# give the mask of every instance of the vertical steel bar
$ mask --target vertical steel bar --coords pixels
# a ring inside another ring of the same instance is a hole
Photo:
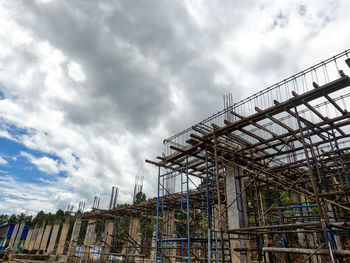
[[[158,256],[159,232],[159,207],[160,203],[159,201],[160,195],[159,197],[160,185],[160,165],[158,168],[158,183],[157,190],[158,188],[157,195],[157,212],[156,229],[156,259],[156,263],[158,262]]]
[[[189,194],[189,182],[188,175],[189,177],[188,170],[188,157],[187,155],[186,164],[186,175],[187,193],[187,229],[188,247],[188,262],[190,263],[191,261],[191,252],[190,229],[190,217]]]

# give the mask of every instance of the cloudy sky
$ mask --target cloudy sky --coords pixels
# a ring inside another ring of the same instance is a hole
[[[183,1],[149,0],[145,1],[73,0],[0,0],[0,213],[18,213],[27,209],[31,214],[41,210],[51,211],[84,201],[91,207],[94,195],[101,196],[102,208],[106,207],[112,185],[119,187],[119,203],[131,202],[135,175],[145,176],[144,189],[148,197],[155,196],[156,170],[143,161],[161,155],[163,140],[223,108],[222,95],[232,91],[235,102],[273,83],[344,50],[350,48],[349,17],[350,0],[278,1],[267,0],[255,1],[205,1],[189,0]]]

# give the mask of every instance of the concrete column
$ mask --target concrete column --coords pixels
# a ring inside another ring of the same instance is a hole
[[[303,228],[297,228],[298,234],[297,233],[298,238],[298,242],[301,248],[317,248],[317,247],[314,242],[314,239],[313,234],[306,234],[302,232]],[[296,220],[296,224],[301,224],[304,222],[302,216],[309,216],[308,212],[307,214],[308,208],[294,208],[293,210],[295,216],[299,216],[299,219]],[[292,204],[296,205],[300,205],[304,203],[305,203],[306,199],[305,195],[296,193],[295,192],[291,192],[291,196]],[[320,256],[315,255],[310,258],[313,263],[317,263],[318,261],[322,261]],[[308,256],[306,255],[301,255],[301,257],[305,258]]]
[[[29,245],[31,237],[33,230],[31,227],[28,231],[28,232],[24,245],[23,249],[26,250],[28,250]]]
[[[175,229],[174,210],[166,210],[164,211],[163,220],[164,223],[163,228],[163,232],[165,236],[166,234],[166,238],[175,238],[176,236]],[[176,260],[176,249],[174,248],[163,248],[163,254],[168,257],[164,257],[164,259],[163,259],[165,263],[175,262]],[[166,242],[167,247],[169,245],[176,245],[176,243],[174,242]]]
[[[139,242],[139,240],[138,235],[140,231],[140,218],[136,217],[132,217],[131,220],[129,227],[129,234],[131,238],[137,242]],[[138,252],[139,248],[137,249],[134,248],[135,245],[138,246],[135,244],[132,244],[131,242],[128,244],[129,248],[130,246],[129,251],[126,251],[128,255],[129,254],[139,255],[140,253]],[[131,262],[135,261],[135,257],[129,257],[129,260],[127,261]]]
[[[74,224],[72,233],[69,245],[68,254],[68,256],[73,256],[74,254],[76,243],[79,237],[80,229],[81,229],[82,219],[80,218],[76,218],[76,220]]]
[[[151,254],[150,258],[152,262],[156,262],[156,231],[153,232],[152,241],[152,245]]]
[[[16,253],[19,243],[21,239],[25,224],[25,222],[23,221],[20,226],[18,231],[17,236],[14,243],[13,248],[12,247],[13,254]]]
[[[47,249],[46,254],[49,254],[53,252],[55,247],[57,237],[59,229],[60,226],[57,224],[56,223],[53,227],[53,228],[50,239],[49,244]]]
[[[16,224],[14,228],[10,239],[9,244],[8,246],[11,247],[13,246],[16,236],[19,226],[19,224]]]
[[[63,254],[66,240],[69,228],[69,219],[63,224],[62,228],[61,233],[58,244],[56,254],[58,256],[62,256]]]
[[[44,233],[42,239],[38,253],[40,251],[42,251],[43,254],[45,254],[47,246],[48,240],[51,230],[52,226],[50,225],[46,225]]]
[[[227,211],[228,229],[234,229],[243,227],[247,226],[247,216],[246,209],[245,194],[242,194],[231,206],[231,204],[236,198],[239,194],[244,188],[244,183],[241,177],[242,173],[241,168],[227,165],[226,168],[226,195],[227,203],[229,207]],[[245,255],[238,252],[234,251],[234,248],[244,247],[244,243],[239,240],[232,240],[231,243],[231,254],[232,262],[235,263],[246,262],[250,261],[249,253]],[[238,235],[233,235],[234,238],[238,238]],[[249,247],[249,241],[247,241],[247,247]]]
[[[96,224],[96,220],[94,219],[89,219],[86,233],[84,241],[84,247],[85,245],[84,252],[84,257],[85,259],[89,259],[90,257],[90,253],[91,247],[94,243],[96,238],[95,230]]]
[[[107,261],[109,256],[110,251],[110,247],[112,244],[112,238],[114,227],[114,221],[112,220],[108,220],[106,223],[104,233],[104,240],[105,244],[103,245],[102,256],[101,258],[103,263],[104,262]]]
[[[212,229],[219,231],[220,229],[220,218],[219,211],[219,207],[217,204],[213,206],[212,217]],[[226,209],[224,205],[221,205],[221,211],[223,214],[221,217],[222,222],[223,220],[223,229],[224,231],[227,230],[227,221],[225,217],[226,215],[225,209]]]
[[[306,238],[305,234],[303,233],[298,232],[303,230],[301,229],[297,229],[298,233],[297,235],[298,237],[298,242],[302,249],[307,247]],[[301,204],[302,200],[300,194],[293,192],[291,192],[291,196],[292,204],[299,205]],[[304,215],[305,214],[301,212],[304,211],[300,208],[295,208],[293,209],[295,217],[296,216],[299,216],[299,219],[296,222],[296,224],[300,224],[302,223],[302,219],[300,216]]]
[[[28,250],[31,251],[33,250],[34,246],[38,233],[39,228],[38,225],[35,225],[35,226],[32,232],[30,241],[28,246]]]
[[[41,241],[43,236],[45,224],[44,222],[39,229],[38,232],[38,234],[35,241],[34,245],[33,250],[38,251],[40,247]]]

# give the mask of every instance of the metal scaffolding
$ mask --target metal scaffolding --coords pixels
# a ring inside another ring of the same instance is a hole
[[[157,197],[143,202],[125,206],[116,206],[117,192],[112,191],[109,210],[100,210],[96,204],[92,211],[77,214],[68,249],[68,262],[80,262],[88,260],[112,261],[119,257],[126,262],[201,262],[205,263],[220,262],[283,262],[342,263],[350,260],[350,115],[347,108],[350,103],[349,49],[263,90],[233,105],[230,95],[225,99],[225,109],[164,141],[164,153],[157,157],[157,161],[145,160],[158,167]],[[154,222],[155,227],[153,237],[141,235],[140,226],[143,217]]]
[[[350,63],[348,56],[347,50],[265,89],[258,93],[232,105],[227,105],[224,110],[164,141],[165,154],[157,158],[161,161],[145,161],[159,167],[158,186],[156,248],[156,262],[292,262],[344,262],[350,258],[350,224],[349,145],[350,114],[347,109],[350,102],[350,80],[346,72]],[[167,180],[173,180],[174,187],[170,192],[167,186]]]

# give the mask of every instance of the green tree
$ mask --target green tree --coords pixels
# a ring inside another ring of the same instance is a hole
[[[135,197],[135,203],[137,204],[143,202],[147,201],[146,200],[146,195],[144,193],[140,192],[138,192]]]
[[[1,214],[0,217],[0,224],[3,224],[9,221],[9,216],[5,214]]]
[[[17,223],[18,221],[17,216],[14,214],[13,214],[9,217],[8,221],[10,222]]]

